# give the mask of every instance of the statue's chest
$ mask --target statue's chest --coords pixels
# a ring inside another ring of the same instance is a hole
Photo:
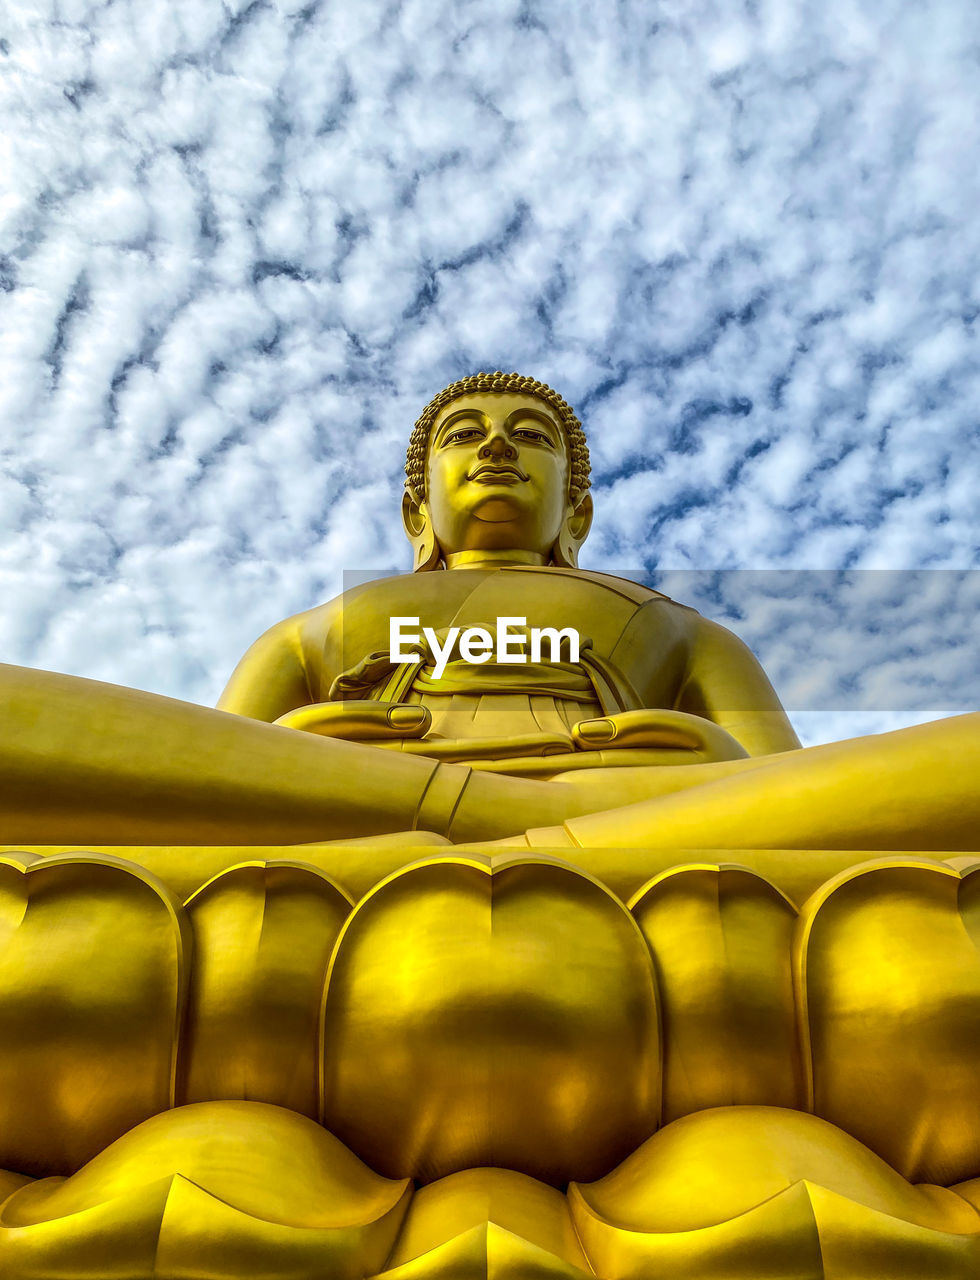
[[[555,574],[500,571],[490,574],[455,571],[451,574],[425,575],[416,592],[390,599],[383,613],[373,609],[370,621],[371,647],[376,651],[389,647],[393,619],[417,619],[417,625],[402,621],[397,624],[402,631],[430,629],[442,634],[454,626],[462,630],[483,626],[496,632],[507,623],[513,628],[573,630],[584,640],[590,641],[594,649],[607,657],[637,610],[637,602],[583,579]],[[359,624],[351,630],[363,635],[366,629]]]
[[[371,655],[386,655],[410,648],[412,637],[441,644],[455,631],[458,659],[460,638],[481,628],[498,637],[504,629],[530,636],[535,630],[574,633],[580,647],[609,665],[611,678],[634,690],[640,705],[672,705],[683,657],[670,601],[656,601],[632,583],[612,584],[573,572],[502,570],[492,573],[458,570],[399,580],[373,599],[362,598],[344,615],[343,654],[334,653],[330,668],[349,671]],[[518,661],[510,668],[497,666],[495,678],[470,679],[457,669],[460,687],[452,691],[444,682],[431,709],[440,720],[448,714],[453,724],[474,721],[468,732],[493,732],[489,721],[522,719],[528,730],[557,728],[601,712],[598,702],[581,694],[564,698],[560,687],[550,688],[546,679],[529,680],[527,667]],[[425,680],[411,689],[401,681],[397,699],[427,700]],[[544,639],[539,650],[546,666],[553,656],[550,642]],[[393,693],[373,691],[369,696],[391,697]],[[497,645],[489,663],[495,666]]]

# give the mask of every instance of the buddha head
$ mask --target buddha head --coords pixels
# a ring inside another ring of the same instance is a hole
[[[413,546],[416,572],[476,561],[484,554],[498,558],[512,552],[525,562],[573,567],[592,521],[589,455],[582,427],[571,407],[549,386],[518,373],[479,373],[451,384],[430,401],[416,423],[408,449],[403,515],[406,532]]]

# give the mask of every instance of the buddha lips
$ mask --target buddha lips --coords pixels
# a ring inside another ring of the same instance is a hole
[[[421,649],[427,648],[434,662],[434,679],[441,678],[449,661],[456,655],[465,662],[479,665],[492,660],[500,664],[541,663],[543,642],[548,641],[551,662],[579,662],[580,636],[575,628],[527,627],[526,617],[497,617],[495,627],[475,626],[464,627],[452,626],[437,630],[427,626],[415,631],[406,628],[419,628],[420,617],[390,617],[389,644],[391,662],[398,665],[418,662]]]

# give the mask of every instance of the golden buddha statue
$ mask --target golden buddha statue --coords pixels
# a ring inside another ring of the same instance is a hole
[[[245,654],[215,711],[97,682],[2,667],[0,865],[0,1276],[31,1277],[562,1277],[975,1277],[980,1273],[980,861],[980,716],[967,716],[867,739],[802,749],[764,673],[740,640],[695,612],[633,582],[576,568],[592,515],[586,440],[571,406],[539,381],[498,372],[452,383],[423,410],[409,448],[403,515],[416,572],[366,584],[271,629]]]

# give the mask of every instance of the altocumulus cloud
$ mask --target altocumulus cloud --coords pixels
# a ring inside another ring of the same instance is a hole
[[[0,585],[0,657],[210,702],[246,643],[273,621],[338,591],[344,571],[408,566],[397,517],[403,446],[419,406],[446,381],[478,368],[519,368],[554,384],[581,410],[593,442],[598,520],[584,563],[658,575],[743,632],[767,663],[810,740],[968,704],[976,684],[976,589],[977,537],[980,263],[980,30],[974,0],[645,0],[601,6],[508,0],[331,3],[259,0],[8,0],[0,31]],[[790,588],[782,570],[841,571]],[[747,578],[703,571],[767,570],[740,602]]]

